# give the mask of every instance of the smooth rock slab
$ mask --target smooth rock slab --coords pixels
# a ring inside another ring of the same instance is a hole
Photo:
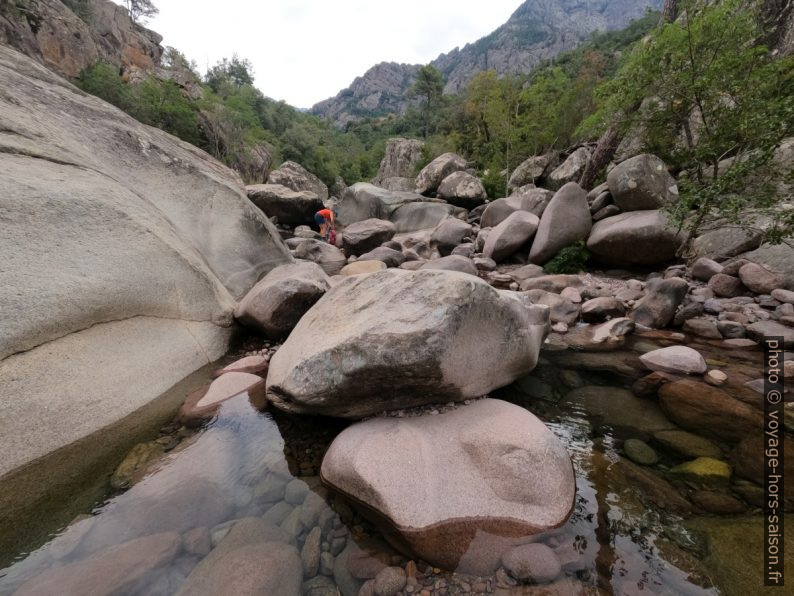
[[[349,264],[342,268],[340,272],[341,276],[350,276],[374,273],[386,269],[387,265],[383,261],[377,260],[361,260]]]
[[[373,510],[391,524],[414,554],[436,566],[465,573],[484,574],[494,571],[505,552],[531,535],[562,525],[570,514],[575,494],[575,482],[570,458],[564,447],[545,425],[525,409],[499,400],[486,399],[438,415],[409,418],[377,418],[349,427],[334,440],[325,456],[320,473],[324,482]]]
[[[706,362],[700,353],[693,349],[686,346],[675,345],[651,351],[640,356],[641,362],[649,369],[655,371],[677,374],[702,374],[706,372],[707,368]]]
[[[663,212],[658,210],[644,210],[627,212],[602,219],[594,224],[587,242],[588,249],[603,261],[616,266],[635,265],[652,265],[665,262],[674,258],[683,238]]]
[[[546,307],[532,304],[520,294],[497,290],[475,276],[448,271],[390,269],[366,276],[350,277],[332,288],[304,317],[270,362],[267,390],[276,406],[287,411],[357,418],[385,410],[438,402],[457,401],[481,396],[522,376],[533,369],[547,329],[549,313]]]

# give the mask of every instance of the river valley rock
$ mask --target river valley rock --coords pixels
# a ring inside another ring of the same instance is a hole
[[[12,398],[0,404],[0,431],[6,444],[0,474],[83,437],[130,414],[197,369],[222,355],[227,348],[234,305],[267,271],[293,260],[270,221],[247,199],[238,176],[205,153],[157,129],[145,126],[95,97],[85,94],[20,53],[0,44],[0,129],[7,131],[0,140],[0,207],[6,223],[0,242],[4,260],[0,303],[17,316],[0,318],[0,383]],[[59,379],[57,404],[53,400],[51,382],[30,383],[33,378]]]
[[[307,313],[271,361],[268,379],[268,393],[277,407],[289,411],[355,418],[394,408],[477,397],[518,378],[533,368],[548,325],[548,308],[531,304],[518,294],[496,290],[475,276],[446,271],[408,271],[392,269],[365,276],[349,278],[334,287]]]
[[[480,575],[494,572],[503,553],[538,532],[559,526],[566,520],[572,508],[575,489],[571,461],[564,447],[545,425],[525,409],[499,400],[485,399],[438,415],[407,418],[376,418],[349,427],[334,440],[323,461],[321,473],[325,482],[386,518],[408,548],[423,559],[442,568]],[[402,445],[402,450],[392,449],[395,444]]]

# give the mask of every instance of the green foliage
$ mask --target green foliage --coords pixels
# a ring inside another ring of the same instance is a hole
[[[421,99],[421,119],[424,130],[424,136],[428,137],[433,129],[435,131],[437,118],[433,118],[438,114],[440,108],[443,104],[443,95],[444,81],[441,73],[434,66],[427,65],[422,67],[418,73],[414,83],[408,92],[409,97],[416,97]]]
[[[581,240],[576,243],[562,249],[549,261],[542,267],[547,274],[575,274],[584,270],[591,256],[584,241]]]
[[[780,214],[774,212],[775,194],[763,179],[775,149],[783,138],[794,132],[794,57],[775,59],[759,41],[763,36],[758,1],[726,0],[715,4],[683,3],[683,17],[656,29],[646,42],[639,43],[627,57],[616,76],[598,89],[599,110],[581,126],[596,132],[617,121],[624,131],[643,130],[646,150],[658,155],[676,169],[688,171],[682,185],[681,200],[670,213],[692,238],[711,216],[737,219],[751,209],[780,221]],[[689,217],[693,209],[697,210],[696,217]]]
[[[75,82],[82,90],[99,97],[123,110],[143,123],[158,127],[193,144],[200,145],[201,139],[196,108],[175,83],[149,78],[139,85],[127,85],[116,66],[103,62],[99,62],[84,70]]]

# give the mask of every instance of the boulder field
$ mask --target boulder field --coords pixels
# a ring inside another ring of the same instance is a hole
[[[5,396],[0,405],[1,475],[81,438],[137,410],[195,370],[220,357],[227,349],[235,304],[266,272],[293,260],[271,222],[246,198],[239,176],[203,152],[159,130],[142,125],[119,110],[80,91],[34,61],[5,46],[0,46],[0,188],[0,212],[4,221],[0,247],[4,262],[0,275],[0,380]]]

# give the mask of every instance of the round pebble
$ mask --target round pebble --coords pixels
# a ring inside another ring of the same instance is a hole
[[[374,579],[374,594],[377,596],[394,596],[403,589],[406,584],[407,577],[405,571],[400,567],[386,567],[379,572]]]
[[[505,553],[502,557],[502,564],[509,574],[516,579],[538,583],[544,583],[551,582],[561,574],[561,564],[553,550],[544,544],[534,543],[518,546]]]
[[[636,439],[627,439],[624,443],[623,450],[627,457],[632,461],[638,464],[645,465],[653,465],[657,463],[659,458],[655,450],[643,441]]]
[[[715,370],[709,370],[704,377],[704,380],[709,384],[715,386],[721,386],[726,383],[728,378],[726,374],[722,371],[714,369]]]

